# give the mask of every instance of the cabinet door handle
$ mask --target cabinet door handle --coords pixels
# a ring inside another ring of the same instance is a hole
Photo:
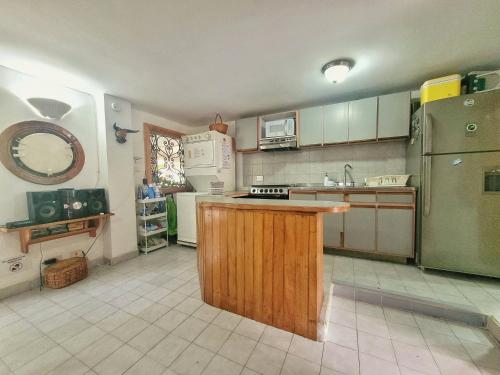
[[[432,132],[433,128],[432,117],[429,113],[425,116],[424,131],[424,136],[425,134],[424,143],[423,154],[425,155],[433,153],[432,152]]]
[[[424,186],[423,193],[423,209],[424,207],[423,216],[429,216],[431,209],[431,184],[432,162],[432,156],[425,156],[423,162],[424,163],[423,168],[423,182]]]

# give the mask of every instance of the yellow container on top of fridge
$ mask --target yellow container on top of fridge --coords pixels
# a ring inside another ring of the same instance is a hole
[[[454,75],[445,76],[430,80],[424,82],[420,89],[421,99],[421,104],[432,101],[446,98],[450,97],[459,96],[461,91],[461,76],[458,74],[452,74]]]

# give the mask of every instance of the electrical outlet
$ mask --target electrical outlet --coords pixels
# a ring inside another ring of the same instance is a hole
[[[263,182],[264,180],[264,176],[260,175],[259,175],[255,177],[257,183],[258,182]]]

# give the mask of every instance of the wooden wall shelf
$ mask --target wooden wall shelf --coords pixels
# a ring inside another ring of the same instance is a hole
[[[35,225],[17,228],[10,228],[0,227],[0,233],[6,233],[19,232],[21,252],[25,253],[29,253],[29,245],[40,243],[56,239],[87,233],[88,233],[90,237],[96,237],[98,228],[110,217],[114,215],[113,213],[103,214],[79,218]],[[80,222],[84,222],[83,229],[59,233],[36,238],[32,238],[32,231],[35,230],[73,223],[78,223]]]

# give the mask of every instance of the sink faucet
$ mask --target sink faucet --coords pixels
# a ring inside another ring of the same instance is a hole
[[[344,187],[348,186],[347,185],[347,173],[348,175],[347,169],[348,167],[351,171],[353,169],[351,165],[347,163],[344,166]],[[354,185],[354,182],[350,173],[349,172],[350,181],[351,179],[351,184]]]

